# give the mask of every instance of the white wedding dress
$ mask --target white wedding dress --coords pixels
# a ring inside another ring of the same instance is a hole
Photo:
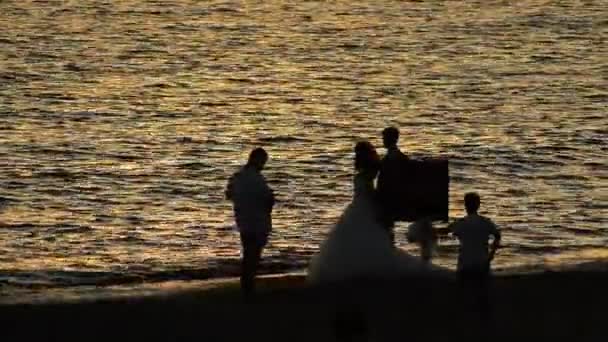
[[[447,276],[451,271],[430,264],[421,259],[393,246],[388,234],[377,221],[377,212],[375,207],[373,182],[358,173],[354,179],[354,194],[352,202],[347,206],[336,225],[332,229],[320,247],[320,251],[311,261],[308,271],[308,281],[315,284],[336,282],[349,279],[366,277],[385,278],[400,277],[410,275],[428,275]]]

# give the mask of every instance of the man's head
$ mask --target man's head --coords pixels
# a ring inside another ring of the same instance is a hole
[[[255,148],[255,149],[251,151],[247,164],[248,165],[256,168],[256,169],[261,171],[264,167],[266,163],[268,160],[268,153],[262,148]]]
[[[465,202],[465,207],[468,215],[469,214],[476,214],[480,206],[480,197],[477,193],[473,192],[468,192],[470,193],[465,194],[464,200]]]
[[[385,148],[396,146],[399,138],[399,132],[397,128],[392,126],[386,128],[382,131],[383,143]]]

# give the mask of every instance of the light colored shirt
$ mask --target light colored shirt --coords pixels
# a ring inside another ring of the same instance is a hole
[[[272,229],[272,225],[271,214],[274,203],[274,195],[261,172],[253,167],[245,166],[230,177],[225,195],[233,202],[233,207],[237,226],[240,232],[269,234]]]
[[[499,237],[500,233],[496,225],[490,219],[480,215],[472,214],[458,220],[451,224],[449,228],[458,239],[460,243],[458,262],[458,271],[467,270],[484,270],[489,268],[489,240],[492,235],[495,239]]]

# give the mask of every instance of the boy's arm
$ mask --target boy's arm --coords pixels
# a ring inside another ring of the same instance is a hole
[[[459,230],[458,226],[462,219],[460,218],[459,218],[449,224],[447,227],[443,228],[434,228],[435,233],[440,236],[446,236],[450,234],[451,234],[457,237],[459,234]]]
[[[461,219],[457,219],[449,224],[446,228],[438,228],[434,231],[436,231],[438,235],[449,235],[450,233],[454,235],[454,236],[458,236],[459,234],[459,230],[458,226],[461,221]]]
[[[437,235],[444,236],[446,236],[453,232],[449,226],[445,228],[436,228],[434,229]]]
[[[491,234],[492,234],[494,238],[491,246],[490,251],[489,257],[490,261],[494,259],[495,254],[497,250],[500,246],[501,238],[501,233],[499,229],[494,225]]]

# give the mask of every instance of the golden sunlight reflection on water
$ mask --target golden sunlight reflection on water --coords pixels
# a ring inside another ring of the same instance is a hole
[[[547,255],[558,263],[573,263],[578,257],[559,257],[605,247],[608,211],[607,159],[607,2],[483,1],[445,2],[362,1],[312,2],[275,1],[203,2],[175,0],[171,6],[158,2],[127,1],[84,4],[77,2],[2,2],[0,53],[0,154],[1,196],[9,201],[0,218],[0,269],[14,271],[63,270],[148,273],[185,268],[203,269],[231,263],[239,255],[229,204],[223,198],[224,183],[253,146],[263,145],[272,153],[267,176],[280,197],[274,220],[276,231],[267,250],[267,270],[302,268],[351,197],[352,145],[364,137],[380,147],[379,132],[390,123],[401,127],[401,147],[409,153],[443,155],[451,158],[451,217],[462,215],[462,194],[475,189],[483,195],[482,209],[505,230],[505,248],[496,260],[499,267],[544,264]],[[453,266],[456,249],[454,240],[442,241],[438,263]],[[397,238],[401,246],[414,251],[405,242],[401,227]]]

